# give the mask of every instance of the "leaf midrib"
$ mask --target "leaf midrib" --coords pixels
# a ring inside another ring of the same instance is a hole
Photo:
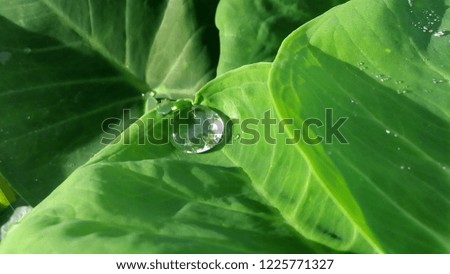
[[[145,92],[150,88],[146,82],[139,78],[128,69],[125,65],[120,62],[111,54],[108,51],[105,47],[94,38],[93,38],[76,25],[68,16],[57,7],[48,0],[42,0],[42,3],[61,20],[62,23],[79,35],[81,39],[88,43],[93,50],[98,53],[104,58],[115,68],[121,73],[136,90],[139,93]],[[90,9],[90,13],[91,29],[92,27],[92,17],[90,3],[89,4]]]

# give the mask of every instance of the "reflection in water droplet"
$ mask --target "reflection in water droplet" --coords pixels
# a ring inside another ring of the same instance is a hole
[[[172,122],[173,127],[171,137],[171,143],[178,149],[185,153],[194,154],[205,152],[210,150],[214,147],[219,144],[224,133],[224,124],[222,119],[218,113],[207,107],[198,105],[191,108],[179,110],[174,116],[173,123]]]
[[[391,131],[387,129],[384,131],[388,134],[392,133],[391,132]]]
[[[22,51],[26,54],[28,54],[32,52],[31,48],[26,48]]]
[[[0,52],[0,64],[3,65],[4,65],[11,59],[12,55],[10,52],[2,51],[4,52]]]

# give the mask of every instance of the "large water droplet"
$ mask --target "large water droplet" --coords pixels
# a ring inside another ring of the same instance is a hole
[[[11,59],[12,55],[10,52],[3,51],[5,52],[0,52],[0,64],[3,65],[4,65]]]
[[[224,123],[219,114],[208,107],[198,105],[191,108],[179,110],[174,114],[171,143],[178,149],[186,153],[195,154],[205,152],[210,150],[214,147],[219,144],[224,133]]]

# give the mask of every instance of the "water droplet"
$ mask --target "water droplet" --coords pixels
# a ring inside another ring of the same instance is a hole
[[[397,147],[397,150],[400,151],[402,149],[399,147]]]
[[[30,54],[32,52],[31,48],[26,48],[22,51],[26,54]]]
[[[394,133],[394,137],[397,138],[398,136],[398,134],[396,133]]]
[[[240,134],[237,134],[233,136],[233,140],[237,140],[240,139]]]
[[[27,116],[26,119],[29,120],[31,119],[31,116]]]
[[[436,37],[441,37],[445,35],[444,31],[440,30],[436,32],[432,35]]]
[[[391,131],[387,129],[384,131],[388,134],[392,133],[391,132]]]
[[[395,84],[400,85],[398,84],[402,84],[405,82],[401,80],[397,80],[396,82],[395,80]]]
[[[433,84],[437,84],[445,82],[443,81],[445,80],[435,78],[432,79]]]
[[[397,94],[405,94],[413,92],[407,89],[397,89]]]
[[[367,69],[369,67],[365,66],[365,63],[363,62],[359,62],[358,65],[359,69],[363,71]]]
[[[376,74],[376,78],[380,80],[382,82],[383,82],[387,81],[391,79],[390,77],[382,74],[378,74],[377,76]]]
[[[161,103],[158,107],[157,112],[162,115],[166,115],[172,112],[172,106],[170,101],[165,99]]]
[[[205,152],[210,150],[214,147],[219,144],[224,133],[224,124],[222,119],[218,113],[207,107],[198,105],[191,108],[179,110],[174,116],[171,143],[178,149],[186,153],[195,154]]]
[[[400,168],[402,170],[406,169],[405,168],[405,166],[401,165]]]
[[[408,0],[408,3],[411,8],[412,8],[414,4],[414,0]]]
[[[349,101],[353,104],[359,104],[353,99],[352,99]]]
[[[0,52],[0,64],[3,65],[4,65],[11,59],[12,55],[10,52],[2,51],[4,52]]]

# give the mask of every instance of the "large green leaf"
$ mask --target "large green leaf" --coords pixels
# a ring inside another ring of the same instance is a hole
[[[130,109],[131,114],[138,117],[144,114],[142,94],[150,89],[158,91],[158,97],[193,97],[195,91],[214,76],[218,47],[218,37],[214,25],[214,13],[216,1],[175,0],[161,1],[111,1],[0,0],[0,62],[0,170],[8,179],[17,192],[30,204],[35,205],[44,198],[77,167],[86,161],[101,148],[102,126],[108,131],[109,125],[101,123],[107,117],[120,117],[124,109]],[[123,121],[119,128],[126,127],[129,121]]]
[[[287,253],[332,252],[331,250],[306,240],[291,227],[296,217],[289,220],[275,208],[267,205],[269,197],[259,177],[252,178],[238,165],[248,159],[237,159],[237,152],[246,145],[227,144],[211,153],[193,155],[179,152],[170,144],[157,144],[148,138],[168,140],[165,121],[171,118],[171,114],[163,116],[154,110],[144,116],[120,136],[113,145],[107,147],[76,171],[45,200],[40,204],[19,224],[12,228],[0,246],[0,252],[62,252],[89,253],[93,252],[138,253],[156,252],[161,253]],[[251,103],[251,98],[261,103],[259,110],[264,108],[270,99],[266,83],[270,65],[256,65],[225,75],[205,87],[198,100],[213,105],[216,96],[222,97],[220,87],[229,86],[232,95],[223,97],[225,101],[223,108],[228,114],[247,115],[245,104]],[[282,165],[270,161],[270,155],[258,151],[261,145],[244,148],[256,157],[265,158],[256,167],[268,169],[268,165]],[[190,106],[190,102],[180,101],[173,104],[179,108]],[[333,228],[323,227],[323,236],[334,232]],[[300,169],[304,171],[303,160],[299,158]],[[268,202],[274,206],[281,205],[279,201]],[[235,109],[234,104],[242,106],[242,110]],[[331,205],[325,199],[323,207]],[[236,99],[237,94],[246,100]],[[265,182],[275,184],[272,179]]]
[[[291,135],[309,117],[318,117],[323,121],[332,117],[325,117],[326,108],[332,109],[334,117],[333,123],[340,117],[349,117],[339,130],[350,144],[342,144],[336,138],[316,145],[309,145],[301,142],[296,146],[310,161],[312,170],[342,208],[353,218],[355,200],[361,210],[366,223],[356,222],[360,228],[370,229],[383,252],[407,253],[450,252],[450,178],[449,174],[450,154],[450,87],[449,83],[450,45],[447,30],[450,25],[449,1],[399,1],[395,0],[373,1],[354,0],[335,9],[300,28],[285,40],[274,63],[270,80],[272,98],[281,117],[294,117],[296,122],[288,129]],[[324,137],[328,126],[310,128],[316,135]],[[349,188],[354,199],[341,195],[342,188]]]
[[[220,31],[220,43],[221,53],[217,70],[219,75],[229,70],[248,64],[264,61],[272,61],[274,58],[283,39],[290,33],[304,23],[321,14],[332,7],[348,0],[250,0],[246,1],[238,0],[224,0],[219,3],[217,10],[216,19],[217,26]]]

